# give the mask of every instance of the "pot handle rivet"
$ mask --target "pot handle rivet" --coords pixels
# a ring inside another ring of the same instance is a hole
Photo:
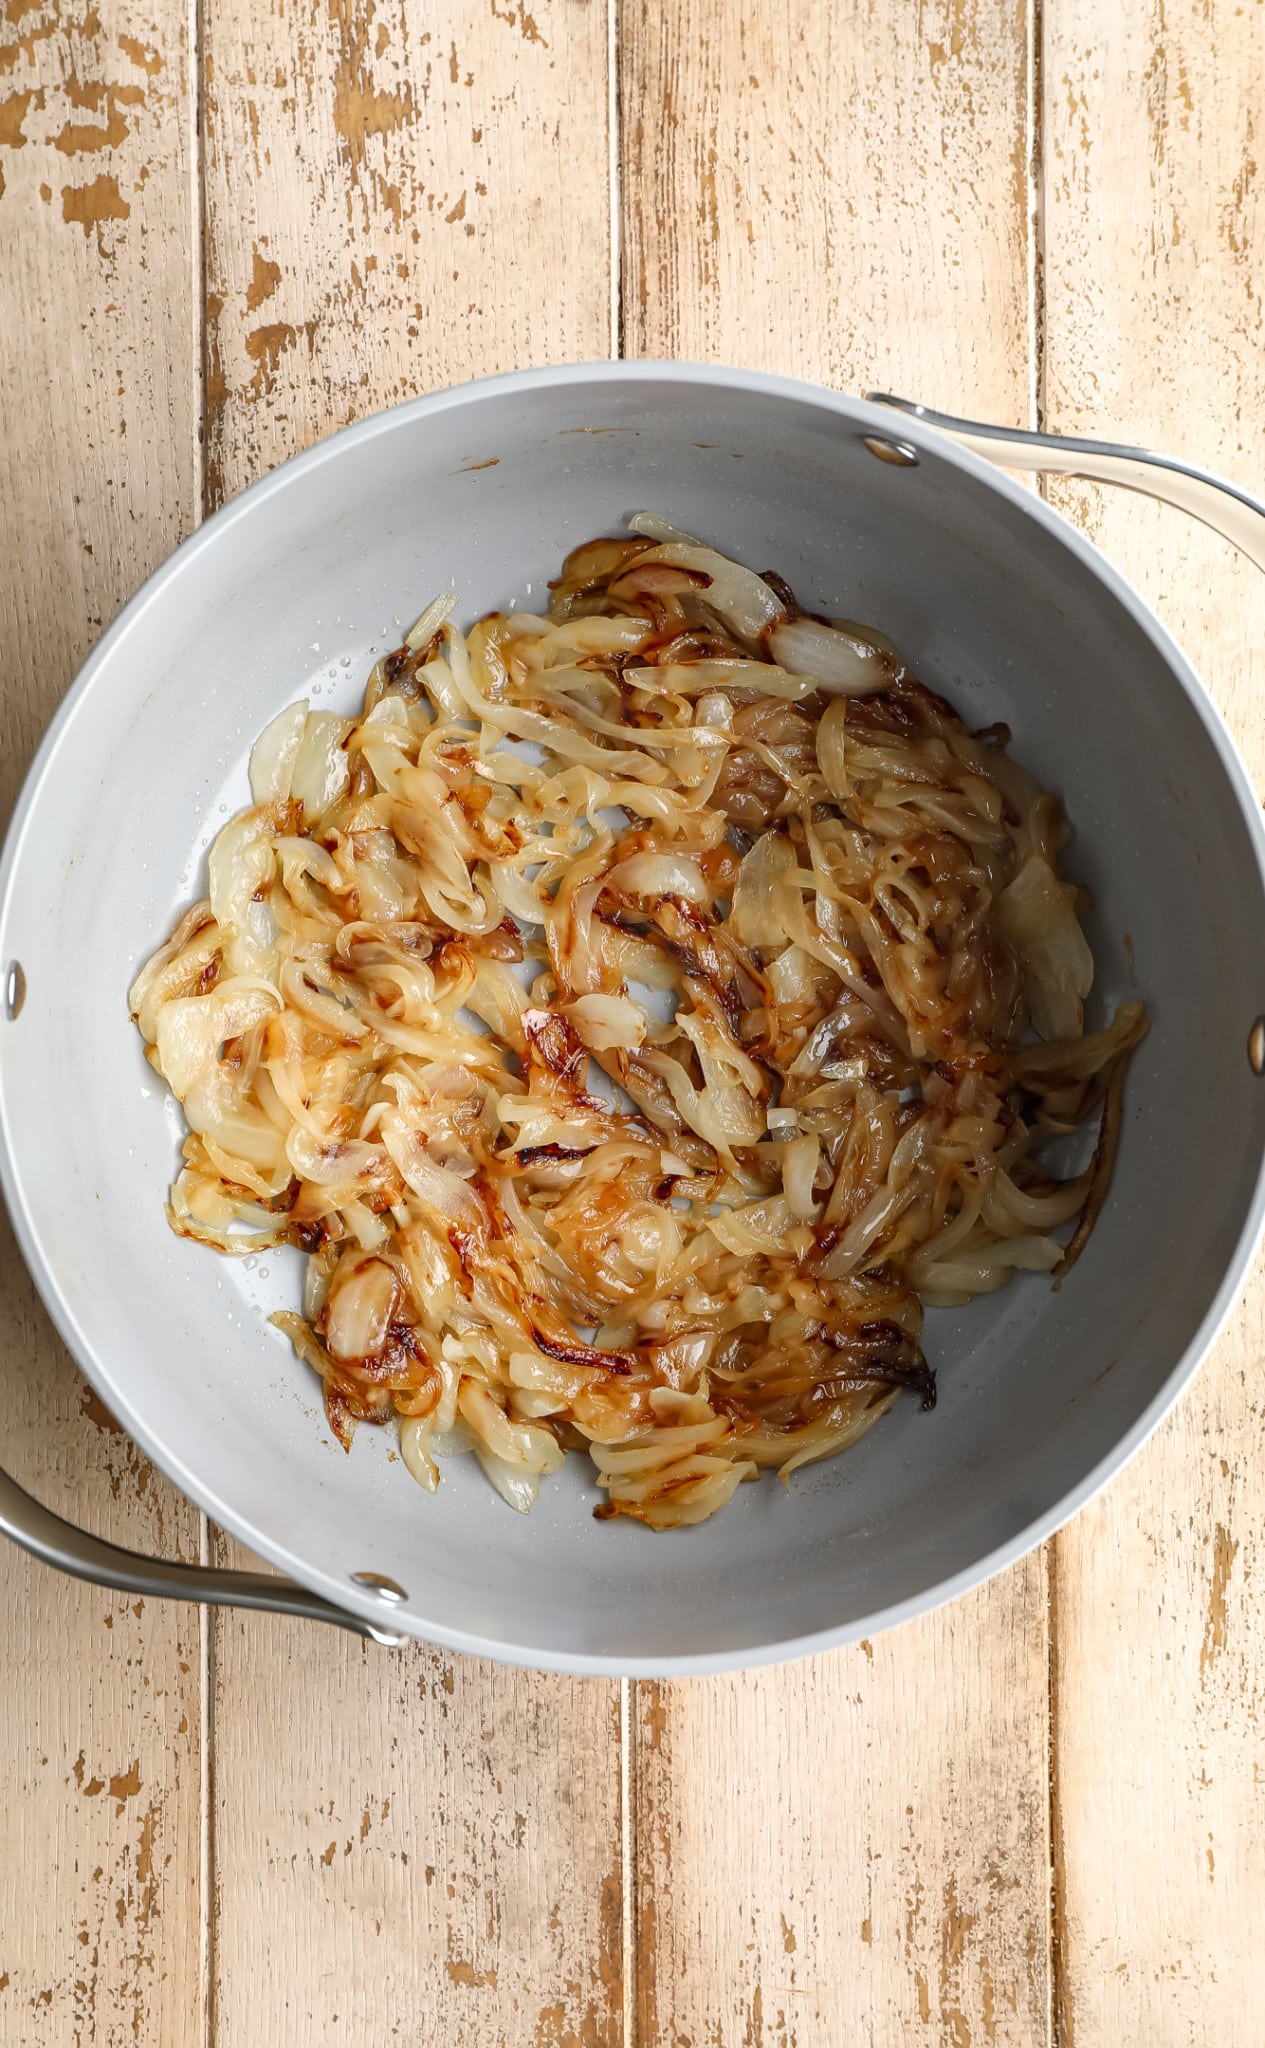
[[[1258,1076],[1265,1075],[1265,1016],[1258,1016],[1252,1025],[1248,1038],[1247,1046],[1249,1063],[1254,1074]]]
[[[4,992],[3,999],[5,1016],[10,1021],[16,1020],[21,1010],[25,999],[26,989],[26,981],[22,966],[16,959],[7,964],[4,975]]]
[[[920,460],[917,450],[910,443],[891,440],[877,436],[864,436],[864,445],[871,454],[886,463],[896,466],[917,466]]]
[[[387,1576],[373,1571],[359,1571],[351,1574],[353,1582],[376,1594],[382,1601],[394,1605],[406,1601],[408,1596],[404,1589],[394,1580]]]

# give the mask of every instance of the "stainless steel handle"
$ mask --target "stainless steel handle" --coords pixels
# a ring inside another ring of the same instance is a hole
[[[1231,543],[1265,571],[1265,503],[1228,481],[1181,460],[1137,447],[1002,427],[956,418],[888,393],[869,392],[867,398],[930,425],[962,445],[1005,467],[1113,484],[1151,496],[1188,513]]]
[[[261,1573],[232,1571],[149,1557],[115,1545],[84,1531],[40,1504],[5,1473],[0,1470],[0,1531],[37,1559],[77,1577],[126,1593],[258,1609],[329,1622],[391,1647],[402,1641],[399,1634],[368,1622],[290,1580]]]

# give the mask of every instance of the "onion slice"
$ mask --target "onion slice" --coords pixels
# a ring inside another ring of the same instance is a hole
[[[863,635],[859,629],[830,624],[804,614],[796,618],[774,620],[764,635],[770,655],[785,669],[810,676],[826,693],[863,697],[891,689],[904,672],[903,663],[884,647]]]

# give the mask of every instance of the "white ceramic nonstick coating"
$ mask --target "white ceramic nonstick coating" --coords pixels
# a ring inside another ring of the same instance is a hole
[[[680,365],[619,363],[527,373],[413,402],[337,436],[265,479],[205,526],[142,590],[90,659],[38,757],[11,833],[0,888],[0,962],[21,961],[28,991],[17,1021],[0,1021],[0,1153],[14,1221],[47,1305],[100,1395],[179,1485],[256,1551],[345,1607],[382,1617],[351,1574],[381,1571],[408,1591],[391,1620],[416,1635],[503,1659],[579,1671],[678,1672],[752,1664],[851,1639],[935,1604],[1018,1556],[1070,1513],[1136,1448],[1193,1372],[1240,1283],[1260,1223],[1265,1091],[1244,1056],[1249,1026],[1264,1004],[1265,860],[1256,800],[1206,695],[1160,627],[1108,564],[1036,497],[910,421],[899,430],[922,454],[912,468],[875,461],[862,437],[892,432],[890,416],[860,402],[767,376]],[[349,1459],[328,1441],[312,1380],[261,1311],[298,1291],[297,1260],[272,1261],[264,1279],[170,1235],[162,1211],[178,1134],[127,1018],[129,979],[198,884],[194,855],[245,794],[250,741],[281,704],[319,682],[321,702],[352,706],[372,658],[439,588],[456,586],[462,619],[542,593],[568,546],[650,508],[758,568],[778,568],[810,607],[877,623],[974,723],[1008,722],[1017,755],[1063,795],[1078,834],[1065,866],[1094,892],[1095,1010],[1140,992],[1154,1024],[1133,1065],[1115,1187],[1089,1248],[1061,1291],[1032,1275],[961,1312],[931,1312],[925,1342],[941,1388],[934,1414],[904,1399],[854,1453],[794,1477],[746,1487],[713,1522],[668,1536],[590,1518],[597,1491],[577,1458],[524,1520],[502,1507],[471,1460],[448,1461],[437,1497],[413,1485],[383,1432],[362,1429]]]

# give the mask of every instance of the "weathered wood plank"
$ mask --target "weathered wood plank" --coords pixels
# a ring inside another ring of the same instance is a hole
[[[638,1691],[640,2039],[1045,2041],[1044,1573],[1039,1559],[946,1614],[857,1651],[761,1678]],[[344,418],[471,370],[606,351],[605,21],[589,6],[370,12],[343,0],[290,21],[213,0],[208,23],[208,503]],[[214,2039],[608,2040],[619,2036],[619,1821],[614,1694],[360,1645],[256,1617],[216,1624]],[[1020,419],[1029,405],[1035,271],[1028,232],[1027,31],[1019,10],[981,4],[845,11],[811,0],[744,25],[718,0],[624,12],[625,333],[630,351],[724,356]],[[1054,1576],[1060,2038],[1256,2041],[1265,2025],[1265,1987],[1249,1941],[1263,1877],[1251,1604],[1263,1505],[1255,1461],[1260,1285],[1192,1397],[1112,1493],[1060,1539]],[[40,725],[102,623],[196,513],[189,50],[171,9],[56,11],[11,0],[0,66],[0,197],[7,377],[0,386],[2,621],[0,808],[7,809]],[[1250,120],[1265,31],[1220,0],[1187,21],[1147,7],[1109,28],[1089,0],[1045,0],[1046,405],[1052,425],[1153,439],[1247,477],[1261,471],[1260,208]],[[0,1833],[0,2042],[200,2040],[197,1618],[71,1587],[5,1553],[0,1604],[10,1655],[0,1697],[12,1763]],[[196,1523],[76,1382],[6,1244],[8,1462],[45,1497],[129,1542],[194,1549]],[[1262,611],[1251,573],[1176,516],[1077,490],[1064,498],[1163,609],[1209,678],[1259,769]]]
[[[1039,1556],[945,1613],[853,1649],[755,1677],[638,1687],[636,1826],[638,2042],[762,2042],[782,2048],[935,2041],[1034,2044],[1047,2041],[1045,1584]]]
[[[917,2040],[1035,2044],[1048,2040],[1047,1865],[1047,1656],[1044,1563],[1039,1556],[939,1616],[854,1650],[752,1678],[638,1688],[635,1814],[639,2041],[653,2043],[905,2044]],[[1031,54],[1024,8],[984,4],[848,9],[813,0],[744,17],[715,0],[674,0],[670,6],[625,12],[623,49],[625,317],[629,351],[719,357],[856,387],[888,386],[945,406],[1017,421],[1030,417],[1034,278],[1029,206]]]
[[[336,425],[419,390],[523,363],[609,352],[606,17],[580,0],[480,9],[448,1],[421,14],[392,0],[260,10],[240,0],[211,0],[207,10],[208,503]],[[615,2043],[621,2031],[620,1755],[616,1688],[510,1673],[413,1648],[390,1653],[288,1623],[224,1617],[214,1624],[213,2041],[289,2048],[333,2041]]]
[[[1056,1891],[1061,2039],[1080,2048],[1131,2041],[1254,2043],[1265,2036],[1265,1978],[1256,1937],[1265,1890],[1265,1787],[1259,1759],[1263,1684],[1257,1620],[1265,1501],[1260,1465],[1263,1294],[1259,1273],[1225,1340],[1174,1416],[1113,1488],[1058,1539],[1054,1575]],[[1196,11],[1144,4],[1117,19],[1086,0],[1046,0],[1046,415],[1054,428],[1158,445],[1257,485],[1265,462],[1265,378],[1259,301],[1265,281],[1265,213],[1258,177],[1259,82],[1265,65],[1265,17],[1215,0]],[[1265,589],[1256,570],[1178,513],[1080,486],[1059,489],[1059,502],[1083,522],[1168,621],[1225,710],[1260,787],[1265,785]]]
[[[352,2042],[567,2044],[612,2048],[620,2038],[622,1954],[617,1688],[603,1683],[549,1679],[415,1649],[389,1652],[289,1622],[227,1622],[218,1629],[214,1679],[214,2042],[265,2044]]]
[[[610,314],[606,24],[602,11],[579,0],[485,7],[449,0],[420,12],[400,0],[336,0],[270,12],[214,0],[206,30],[207,209],[208,495],[213,502],[321,434],[385,405],[472,375],[609,354]]]
[[[159,0],[66,7],[9,0],[0,33],[0,328],[5,338],[0,397],[0,564],[0,816],[6,818],[35,743],[80,660],[122,601],[192,523],[196,509],[196,368],[191,261],[193,86],[184,12]],[[68,2041],[202,2043],[204,2031],[200,1928],[200,1619],[193,1611],[121,1598],[70,1583],[0,1546],[0,1721],[7,1769],[0,1811],[0,2043],[6,2048],[63,2048]],[[51,1505],[137,1547],[197,1556],[198,1517],[138,1454],[76,1374],[43,1313],[7,1228],[0,1219],[0,1292],[6,1307],[3,1463]]]
[[[820,0],[746,11],[719,0],[672,0],[660,9],[626,11],[622,41],[624,319],[626,352],[730,360],[857,389],[916,383],[910,395],[947,406],[990,408],[1018,422],[1030,412],[1034,278],[1031,245],[1030,24],[1022,0],[937,0],[914,9],[884,4],[845,8]]]

